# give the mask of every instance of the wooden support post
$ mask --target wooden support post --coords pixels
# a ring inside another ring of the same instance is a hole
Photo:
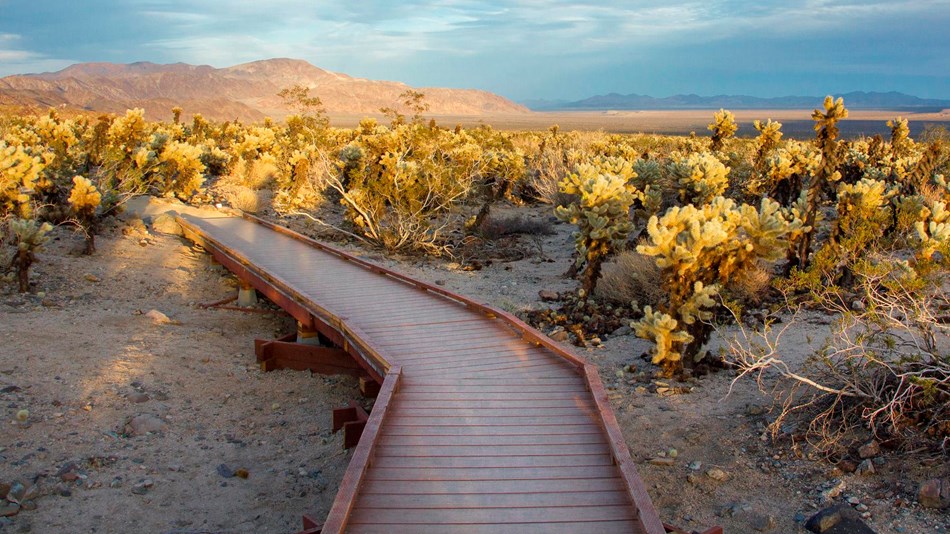
[[[369,417],[366,411],[354,401],[351,401],[350,406],[345,408],[333,409],[333,424],[332,431],[335,433],[342,428],[344,432],[343,446],[345,450],[357,445],[368,420]]]
[[[381,388],[380,384],[368,376],[359,376],[359,388],[361,393],[364,397],[373,398],[377,397]]]
[[[320,335],[318,331],[310,326],[298,321],[297,326],[296,342],[301,344],[312,345],[320,345],[321,343]]]
[[[315,520],[311,517],[305,514],[302,516],[303,529],[295,534],[321,534],[323,525]]]
[[[336,375],[343,374],[355,377],[365,376],[365,372],[354,358],[341,349],[303,344],[294,342],[298,334],[290,334],[276,340],[255,339],[255,353],[263,371],[269,371],[277,369],[309,370],[315,373],[329,375]]]

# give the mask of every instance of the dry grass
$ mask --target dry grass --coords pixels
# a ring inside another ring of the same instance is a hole
[[[771,289],[774,276],[765,266],[758,264],[755,268],[743,271],[734,279],[730,281],[727,288],[730,294],[739,301],[745,304],[757,305],[761,304]]]
[[[653,258],[642,255],[635,251],[627,251],[618,255],[602,266],[602,274],[594,293],[597,298],[639,308],[644,305],[654,305],[662,300],[663,294],[661,287],[660,270]]]

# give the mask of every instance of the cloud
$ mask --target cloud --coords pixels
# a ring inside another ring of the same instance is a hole
[[[792,93],[806,79],[819,84],[849,76],[853,84],[871,86],[903,76],[930,79],[924,90],[950,93],[950,44],[944,34],[950,19],[950,0],[790,0],[781,3],[756,0],[638,0],[634,1],[506,0],[367,0],[344,2],[333,0],[187,0],[48,0],[40,3],[0,0],[0,50],[21,67],[70,56],[85,61],[138,61],[205,63],[220,67],[268,57],[297,57],[325,68],[364,77],[402,80],[412,84],[487,88],[520,98],[603,92],[655,92],[674,87],[685,93],[701,87],[733,87],[741,80],[751,92],[766,85],[758,79],[770,77],[769,87],[787,85]],[[20,35],[14,42],[1,35]],[[14,68],[0,59],[4,70]]]

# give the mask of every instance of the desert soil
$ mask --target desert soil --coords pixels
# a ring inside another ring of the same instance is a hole
[[[0,292],[0,485],[23,483],[25,506],[15,515],[0,518],[1,532],[234,532],[294,532],[306,512],[321,521],[327,513],[352,452],[342,450],[342,435],[330,433],[331,409],[360,398],[356,380],[291,371],[260,372],[253,353],[253,339],[277,337],[294,329],[292,320],[264,302],[255,314],[201,307],[235,294],[235,278],[179,236],[160,234],[132,214],[106,224],[93,257],[77,255],[83,240],[67,228],[57,228],[33,269],[31,293],[20,295],[8,284]],[[885,450],[874,459],[875,474],[863,477],[805,457],[786,441],[772,442],[763,432],[773,416],[771,399],[751,381],[739,381],[729,394],[733,375],[723,371],[673,386],[690,392],[670,395],[650,377],[651,365],[640,358],[649,346],[625,330],[603,338],[603,346],[572,349],[598,366],[635,462],[663,521],[696,530],[720,524],[729,532],[805,532],[800,522],[828,504],[851,504],[877,532],[947,533],[950,523],[946,513],[922,508],[914,501],[920,481],[948,474],[945,457],[937,463]],[[538,290],[572,290],[576,283],[561,276],[570,262],[572,227],[548,221],[550,212],[542,208],[518,208],[518,213],[552,224],[555,233],[538,242],[522,237],[523,250],[536,251],[517,261],[495,261],[476,271],[466,271],[450,259],[425,261],[390,257],[348,242],[336,244],[381,264],[512,311],[543,307]],[[797,330],[788,350],[803,352],[827,327],[827,318],[812,317]],[[316,229],[297,221],[296,228],[325,237]]]

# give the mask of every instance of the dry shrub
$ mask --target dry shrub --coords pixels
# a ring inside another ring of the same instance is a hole
[[[727,289],[730,295],[734,298],[745,304],[757,305],[761,304],[771,290],[772,286],[773,274],[765,267],[760,263],[740,272],[737,277],[729,282]]]
[[[662,295],[660,271],[653,258],[641,254],[635,251],[624,251],[603,265],[601,277],[595,289],[595,294],[597,298],[625,305],[633,303],[633,307],[638,308],[644,305],[653,305],[661,301]]]
[[[554,233],[553,229],[550,222],[546,220],[533,219],[518,215],[503,217],[499,217],[489,214],[477,229],[478,234],[484,239],[493,240],[508,235],[522,234],[525,235],[550,235]]]
[[[259,191],[243,186],[232,186],[223,191],[222,194],[227,202],[232,207],[248,213],[257,213],[262,207],[262,203]]]

